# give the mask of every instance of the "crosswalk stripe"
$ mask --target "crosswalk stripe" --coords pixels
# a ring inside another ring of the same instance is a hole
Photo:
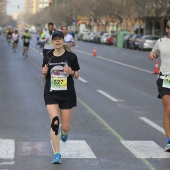
[[[121,141],[124,146],[128,149],[138,158],[160,158],[158,159],[163,158],[170,158],[170,154],[166,152],[164,152],[163,148],[162,148],[153,141]]]

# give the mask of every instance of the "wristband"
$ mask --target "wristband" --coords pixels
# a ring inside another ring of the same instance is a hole
[[[75,72],[74,70],[73,73],[72,72],[71,76],[74,76]]]

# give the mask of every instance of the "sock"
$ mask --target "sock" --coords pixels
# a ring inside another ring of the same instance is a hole
[[[57,154],[61,153],[59,152],[54,152],[54,155]]]
[[[167,143],[170,144],[170,138],[167,138]]]
[[[69,132],[64,132],[62,129],[62,134],[65,135],[69,134],[67,133]]]

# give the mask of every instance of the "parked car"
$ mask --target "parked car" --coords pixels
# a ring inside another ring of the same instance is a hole
[[[83,39],[83,33],[79,33],[76,35],[76,39],[80,41],[84,40]]]
[[[123,39],[123,48],[130,48],[130,40],[133,38],[131,37],[135,34],[126,34]]]
[[[106,44],[107,39],[109,35],[109,33],[105,33],[101,36],[100,43],[102,43]]]
[[[100,40],[104,32],[95,32],[95,34],[93,40],[94,43],[100,43]]]
[[[139,34],[134,34],[130,40],[130,47],[129,48],[133,49],[137,49],[141,38],[143,36]]]
[[[90,32],[86,33],[84,33],[83,37],[83,41],[88,41],[90,34]]]
[[[141,37],[141,40],[139,44],[138,49],[143,51],[147,49],[152,49],[154,46],[156,42],[159,38],[158,36],[146,35],[145,35]]]
[[[106,44],[111,45],[115,44],[114,43],[114,41],[115,39],[113,34],[109,34],[106,40]]]
[[[88,41],[91,42],[93,41],[95,33],[93,32],[92,31],[88,37]]]

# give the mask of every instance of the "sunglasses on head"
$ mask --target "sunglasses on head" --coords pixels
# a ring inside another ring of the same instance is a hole
[[[169,29],[170,29],[170,26],[165,27]]]

